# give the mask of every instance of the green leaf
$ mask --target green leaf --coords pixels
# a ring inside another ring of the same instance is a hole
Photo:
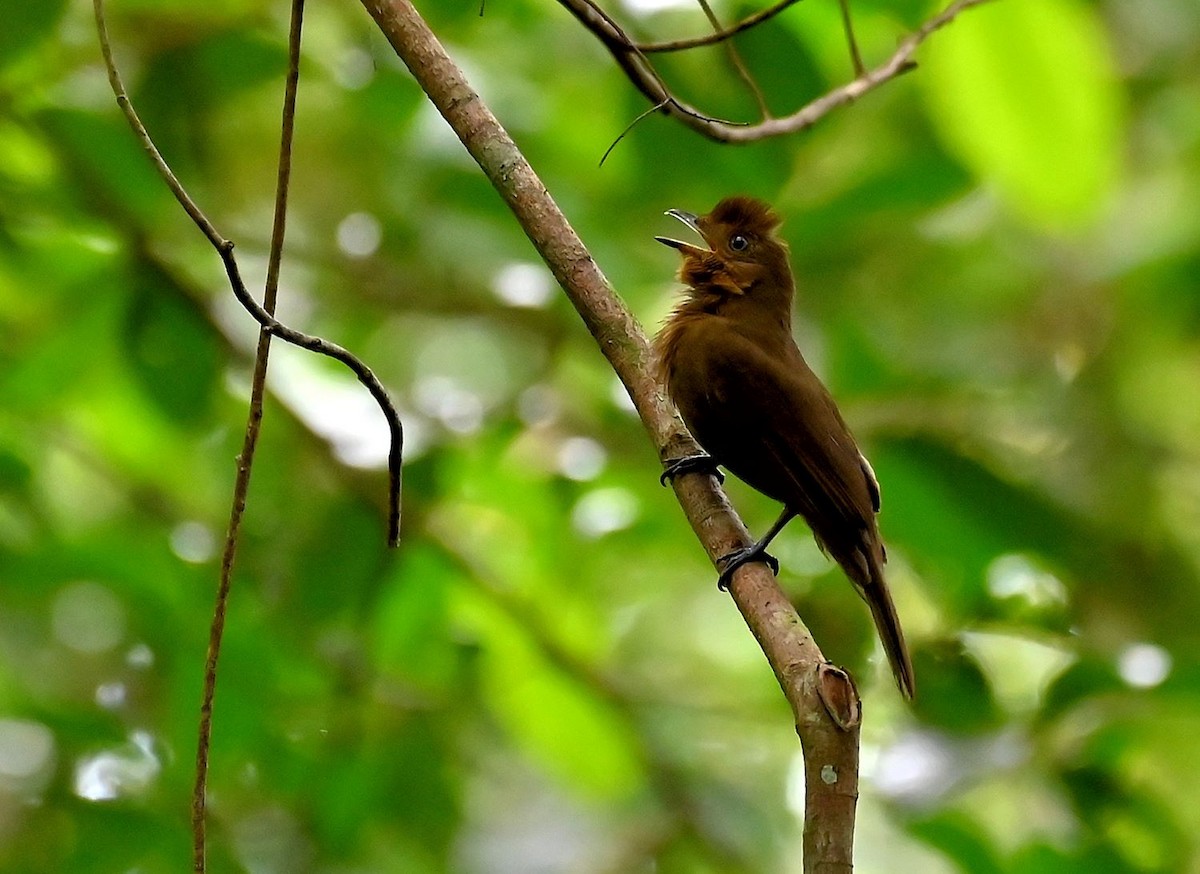
[[[0,66],[30,49],[53,30],[67,5],[65,0],[39,0],[32,2],[25,0],[0,0],[0,42]]]
[[[1055,556],[1074,533],[1070,519],[1038,493],[1007,480],[955,448],[924,438],[904,438],[878,442],[871,458],[884,489],[884,514],[880,517],[885,535],[906,546],[925,572],[934,572],[939,580],[941,598],[967,615],[977,616],[991,607],[983,581],[988,564],[999,554],[1022,550],[1042,550],[1046,556]]]
[[[32,478],[32,471],[28,463],[25,459],[4,447],[0,447],[0,493],[9,493],[19,495],[27,494]]]
[[[948,145],[988,185],[994,187],[1034,223],[1052,228],[1070,228],[1094,218],[1113,186],[1119,171],[1124,102],[1105,33],[1092,8],[1076,0],[1009,0],[970,10],[932,39],[923,59],[922,80],[927,87],[931,113]]]
[[[637,789],[642,779],[631,733],[598,692],[547,660],[526,633],[495,612],[484,608],[483,619],[484,652],[483,669],[484,694],[493,712],[521,747],[558,775],[593,795],[610,798],[627,796]]]
[[[996,850],[985,831],[980,825],[957,811],[944,811],[933,815],[927,819],[909,824],[909,830],[959,864],[959,870],[973,874],[1001,874],[1002,869],[997,858]]]
[[[986,679],[979,665],[957,643],[916,648],[913,654],[914,670],[919,680],[920,693],[913,704],[923,723],[962,733],[972,733],[996,729],[1002,720]]]
[[[1117,676],[1110,661],[1087,656],[1062,673],[1046,690],[1042,709],[1038,716],[1040,720],[1052,720],[1082,702],[1125,691],[1126,687]]]
[[[245,92],[273,79],[282,83],[287,63],[286,49],[278,39],[240,30],[232,30],[207,36],[193,44],[161,54],[149,65],[139,87],[139,96],[143,98],[145,110],[169,111],[176,120],[196,112],[206,112],[226,104]]]
[[[444,687],[452,678],[456,663],[455,650],[451,647],[447,613],[447,587],[456,575],[434,551],[418,543],[403,551],[394,576],[389,580],[372,608],[373,652],[375,662],[383,676],[396,677],[425,689],[435,690]]]
[[[1070,853],[1045,844],[1035,843],[1022,848],[1015,856],[1008,870],[1015,874],[1131,874],[1132,869],[1121,864],[1112,853],[1100,847],[1091,847],[1079,853]]]
[[[94,213],[133,217],[150,224],[160,220],[169,204],[172,220],[184,221],[160,177],[119,112],[106,106],[102,114],[57,107],[39,113],[37,119],[46,137],[57,146],[60,158],[71,176],[70,188],[82,207]]]
[[[212,328],[205,322],[195,307],[179,293],[173,279],[151,264],[143,264],[139,270],[127,317],[125,336],[129,360],[138,383],[147,394],[169,417],[188,425],[198,425],[208,414],[220,373],[221,353]]]

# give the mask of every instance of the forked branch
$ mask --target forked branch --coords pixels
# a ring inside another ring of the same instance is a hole
[[[919,46],[935,32],[951,22],[963,12],[992,0],[955,0],[901,41],[894,53],[875,68],[862,69],[854,79],[809,102],[788,115],[747,124],[713,118],[700,109],[678,98],[666,83],[648,57],[651,52],[678,51],[723,41],[744,30],[759,25],[795,2],[781,2],[716,34],[691,40],[644,44],[632,40],[614,18],[599,8],[593,0],[559,0],[606,48],[629,80],[657,110],[713,140],[730,143],[745,143],[805,130],[835,109],[851,102],[916,67],[913,58]],[[843,4],[844,20],[855,68],[862,65]]]

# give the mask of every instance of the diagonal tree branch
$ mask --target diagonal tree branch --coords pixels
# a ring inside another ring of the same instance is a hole
[[[651,374],[649,345],[641,328],[618,297],[528,162],[449,56],[409,0],[361,0],[409,70],[488,177],[559,282],[627,390],[662,460],[695,452],[697,448]],[[764,652],[792,709],[805,756],[806,798],[803,871],[850,873],[858,773],[859,704],[856,690],[845,672],[830,666],[768,569],[758,563],[739,568],[730,590],[735,603]],[[744,526],[709,476],[678,477],[674,487],[682,509],[711,559],[751,543]]]

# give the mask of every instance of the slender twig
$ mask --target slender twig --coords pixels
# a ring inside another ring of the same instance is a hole
[[[854,31],[849,5],[849,0],[839,0],[839,4],[843,26],[847,41],[856,78],[862,77],[866,71],[858,46]]]
[[[662,461],[699,451],[652,374],[649,344],[639,324],[613,290],[531,166],[449,56],[409,0],[361,0],[406,66],[488,177],[558,281],[626,389]],[[804,843],[804,874],[847,874],[851,869],[855,804],[857,798],[859,717],[857,692],[848,676],[828,663],[766,565],[750,563],[738,569],[730,588],[731,596],[767,658],[792,709],[804,753],[806,797]],[[749,534],[712,478],[688,476],[675,479],[674,491],[699,540],[713,562],[733,549],[750,544]]]
[[[247,290],[233,252],[235,244],[222,236],[190,197],[153,143],[130,101],[112,57],[103,11],[104,0],[94,0],[101,46],[109,76],[117,101],[139,141],[177,200],[220,255],[236,299],[263,328],[288,343],[333,358],[348,367],[377,403],[387,421],[391,441],[388,459],[389,477],[389,504],[386,539],[391,547],[399,543],[400,512],[400,497],[402,482],[403,427],[397,409],[382,384],[372,370],[355,355],[337,344],[290,328],[277,320],[257,303]]]
[[[730,37],[722,41],[730,63],[755,100],[759,108],[761,119],[771,118],[771,113],[761,89],[747,68],[734,42]],[[723,32],[720,22],[707,0],[697,0],[714,30],[718,34]]]
[[[251,393],[242,449],[238,457],[231,510],[222,554],[220,575],[204,668],[192,802],[193,870],[202,874],[206,869],[207,791],[213,712],[218,666],[234,567],[258,439],[261,429],[271,335],[265,326],[260,329],[251,386]],[[296,98],[299,75],[299,62],[304,0],[293,0],[289,33],[289,63],[286,78],[273,224],[262,310],[273,318],[277,302],[279,273],[285,233]],[[222,256],[232,258],[232,246],[217,246]]]
[[[291,329],[274,318],[285,228],[303,13],[303,0],[293,0],[289,42],[289,66],[286,80],[274,220],[263,305],[248,292],[233,252],[234,244],[222,236],[184,188],[154,144],[130,100],[113,56],[105,18],[104,0],[93,0],[98,36],[110,83],[118,104],[141,145],[183,209],[219,253],[236,299],[261,326],[256,356],[247,424],[242,450],[239,454],[230,517],[222,556],[219,582],[206,659],[198,736],[195,779],[192,803],[193,847],[193,871],[205,872],[206,816],[206,789],[216,675],[235,558],[262,416],[270,338],[277,335],[284,341],[338,360],[350,368],[380,406],[388,422],[390,432],[388,542],[395,547],[399,537],[403,429],[398,413],[379,379],[361,360],[337,344]]]
[[[643,53],[675,52],[720,43],[775,16],[800,0],[782,0],[779,3],[753,14],[725,29],[719,29],[714,33],[699,37],[650,43],[642,42],[635,43],[636,47]]]
[[[135,135],[175,197],[187,214],[215,248],[219,249],[227,243],[191,198],[165,162],[153,143],[130,101],[112,53],[105,17],[104,0],[93,0],[94,11],[100,45],[110,84],[119,107],[126,117]]]
[[[887,60],[848,83],[830,91],[788,115],[749,125],[734,124],[711,117],[676,97],[665,85],[646,57],[647,49],[632,41],[615,21],[596,7],[593,0],[559,0],[608,50],[631,83],[654,104],[662,104],[661,111],[714,141],[740,144],[804,130],[814,125],[832,111],[854,101],[883,84],[915,68],[913,57],[917,49],[930,35],[951,22],[962,12],[992,0],[955,0],[903,40]]]
[[[615,148],[634,127],[644,119],[665,106],[666,100],[645,110],[629,123],[609,146],[601,157],[598,166],[602,166]]]

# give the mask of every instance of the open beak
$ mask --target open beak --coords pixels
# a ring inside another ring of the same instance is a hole
[[[703,248],[671,238],[660,236],[655,236],[656,241],[680,251],[685,257],[690,255],[699,256],[711,253],[711,249]],[[692,213],[676,209],[669,209],[664,214],[677,219],[685,224],[695,232],[703,239],[704,235],[699,226],[699,217]]]

